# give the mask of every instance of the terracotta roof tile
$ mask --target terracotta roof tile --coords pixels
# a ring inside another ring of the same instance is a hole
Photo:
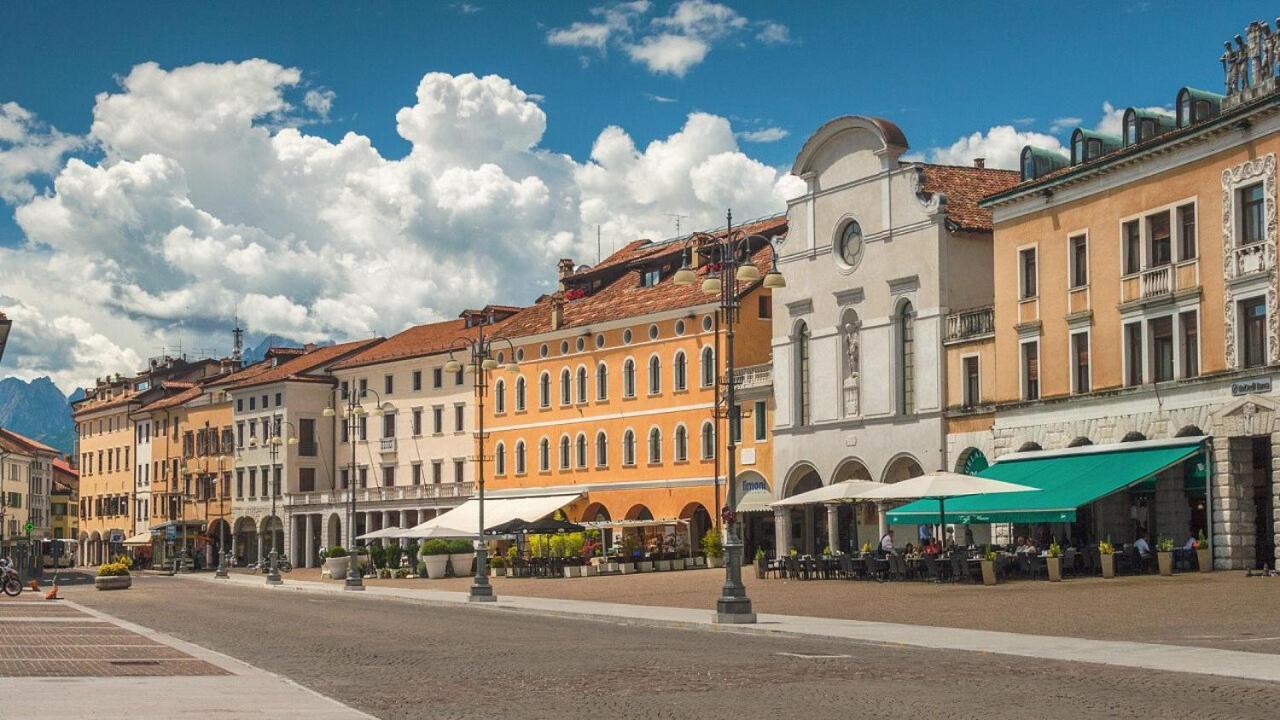
[[[279,363],[273,367],[240,381],[224,384],[229,389],[237,389],[281,381],[330,382],[329,378],[323,376],[309,374],[316,370],[323,368],[353,352],[359,352],[383,341],[382,337],[357,341],[317,348],[297,357]]]
[[[195,399],[201,396],[204,392],[203,388],[193,385],[173,394],[160,398],[139,408],[138,412],[150,412],[178,406]],[[173,383],[163,383],[167,387]]]
[[[38,441],[5,428],[0,428],[0,442],[7,441],[10,451],[21,452],[37,452],[52,453],[59,456],[59,451],[58,451]]]
[[[922,164],[924,176],[923,190],[931,193],[942,192],[947,198],[946,211],[948,220],[961,230],[991,232],[993,227],[991,212],[978,206],[978,201],[988,195],[1005,190],[1019,183],[1020,175],[1018,171],[946,165]]]
[[[602,287],[581,298],[564,300],[563,328],[582,327],[605,321],[634,317],[706,304],[712,301],[701,290],[698,283],[688,286],[676,286],[670,275],[664,276],[656,286],[641,287],[641,269],[650,263],[665,261],[673,265],[679,264],[681,257],[694,243],[693,236],[663,243],[636,241],[628,244],[594,267],[567,279],[571,286],[575,277],[581,280],[602,274],[611,279]],[[536,303],[513,316],[502,325],[501,334],[512,338],[551,332],[554,296],[544,296]],[[784,234],[787,226],[785,215],[778,215],[738,227],[747,234],[757,234],[774,237]],[[763,273],[768,270],[772,260],[770,251],[762,246],[752,258]],[[617,265],[635,263],[618,275]],[[608,268],[616,268],[610,273],[601,272]]]
[[[479,327],[466,328],[464,318],[414,326],[394,335],[382,342],[332,365],[332,369],[347,369],[378,363],[426,356],[446,352],[458,337],[472,338],[478,334]],[[506,321],[500,321],[485,326],[487,334],[496,332]],[[507,310],[502,306],[492,306],[494,310]]]
[[[73,405],[73,416],[124,406],[136,401],[138,392],[130,388],[117,395],[114,395],[99,399],[95,397],[88,396]]]
[[[55,470],[62,473],[75,477],[79,477],[79,472],[74,468],[72,468],[68,462],[61,458],[57,458],[52,463]]]

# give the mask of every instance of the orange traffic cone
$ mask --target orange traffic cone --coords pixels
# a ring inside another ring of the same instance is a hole
[[[29,588],[33,591],[37,591],[40,589],[39,582],[33,578],[29,583]]]
[[[47,592],[44,596],[46,600],[56,600],[61,599],[58,595],[58,587],[55,582],[52,586],[49,592]]]

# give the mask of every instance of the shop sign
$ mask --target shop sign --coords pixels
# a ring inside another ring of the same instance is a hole
[[[1233,382],[1231,388],[1233,396],[1239,396],[1251,394],[1263,394],[1272,392],[1272,380],[1269,376],[1265,378],[1258,378]]]

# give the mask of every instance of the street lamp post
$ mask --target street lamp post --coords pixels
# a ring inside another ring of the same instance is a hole
[[[347,480],[349,500],[347,525],[348,531],[348,569],[343,590],[354,591],[363,591],[365,587],[359,570],[356,552],[356,531],[355,527],[356,505],[356,444],[360,419],[369,414],[376,416],[382,415],[382,400],[375,390],[351,388],[347,391],[346,404],[341,410],[342,420],[346,425],[348,443],[352,446]],[[370,393],[377,397],[378,403],[372,413],[368,413],[360,402],[360,397]],[[340,412],[330,405],[323,412],[324,417],[335,418]]]
[[[725,406],[729,422],[727,446],[727,503],[722,513],[723,519],[726,578],[716,604],[715,623],[755,623],[756,617],[741,577],[743,545],[739,535],[735,512],[737,500],[735,428],[740,420],[736,400],[736,385],[734,351],[735,326],[740,308],[741,297],[759,281],[767,290],[786,287],[785,279],[776,267],[776,251],[768,237],[734,233],[731,210],[728,214],[724,238],[713,243],[717,254],[716,263],[703,281],[701,288],[706,295],[718,296],[720,313],[725,331]],[[771,269],[762,277],[752,258],[753,252],[751,248],[753,239],[763,241],[773,254]],[[678,285],[692,285],[696,280],[696,272],[687,264],[676,273],[673,281]],[[748,286],[741,294],[738,290],[739,282]]]
[[[269,442],[269,451],[271,459],[271,477],[269,478],[272,502],[270,520],[268,524],[271,534],[271,549],[269,555],[268,573],[266,577],[266,585],[282,585],[278,564],[279,555],[276,530],[274,525],[277,520],[277,499],[279,492],[279,478],[278,457],[282,447],[297,446],[298,440],[295,433],[290,432],[286,442],[282,437],[282,428],[292,426],[286,422],[282,427],[278,428]]]
[[[229,487],[223,483],[224,467],[227,458],[226,454],[218,454],[218,474],[215,482],[218,488],[221,524],[220,528],[218,564],[215,573],[215,578],[229,578],[227,563],[228,550],[227,545],[227,518],[225,510],[226,495]]]
[[[486,438],[484,427],[484,399],[488,391],[488,379],[491,371],[499,367],[498,361],[492,357],[492,344],[496,341],[505,342],[511,354],[510,362],[504,368],[509,371],[516,369],[515,348],[509,339],[501,337],[486,338],[482,322],[475,338],[457,338],[453,344],[455,349],[464,350],[469,354],[467,368],[473,374],[477,408],[476,414],[478,446],[477,457],[478,531],[475,543],[475,573],[468,597],[470,602],[494,602],[497,598],[488,579],[488,564],[487,547],[484,537],[485,482],[484,469]],[[450,350],[449,359],[444,366],[443,371],[457,373],[463,369],[463,365],[453,357],[453,350]]]

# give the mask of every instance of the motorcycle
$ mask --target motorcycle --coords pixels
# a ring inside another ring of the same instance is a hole
[[[6,558],[0,558],[0,587],[5,595],[16,597],[22,592],[22,583],[17,571],[13,568],[10,560]]]

